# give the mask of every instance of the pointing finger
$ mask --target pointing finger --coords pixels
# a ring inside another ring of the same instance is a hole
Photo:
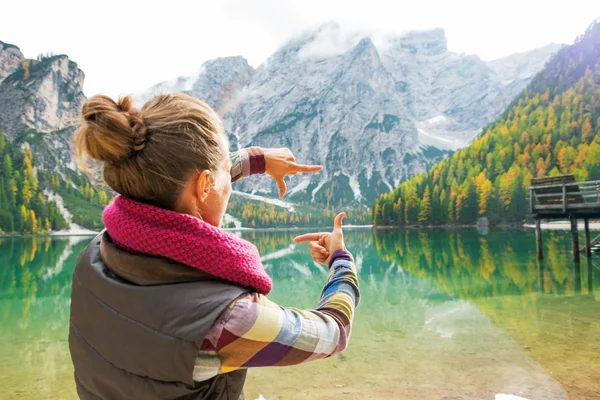
[[[292,167],[293,170],[297,172],[317,172],[323,169],[323,165],[310,165],[298,164],[294,164]]]
[[[307,242],[313,241],[317,241],[324,235],[328,233],[309,233],[297,236],[292,240],[296,243]]]

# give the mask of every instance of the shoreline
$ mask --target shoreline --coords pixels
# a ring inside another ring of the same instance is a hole
[[[351,230],[356,229],[400,230],[404,229],[421,230],[445,230],[468,229],[482,229],[476,225],[425,225],[391,226],[359,225],[344,225],[343,229]],[[18,233],[10,234],[0,234],[0,238],[50,237],[71,237],[75,236],[90,237],[97,235],[101,231],[95,231],[84,229],[74,229],[66,231],[58,231],[49,233],[31,234],[22,234]],[[315,226],[311,227],[251,228],[247,227],[221,228],[224,232],[262,232],[303,231],[331,229],[331,226]],[[570,230],[570,222],[561,221],[559,222],[546,222],[541,224],[542,230],[562,230],[566,231]],[[490,226],[487,230],[502,229],[535,229],[535,224],[529,223],[521,224],[503,224]],[[589,223],[590,231],[600,231],[600,221]],[[578,223],[578,231],[584,231],[584,223]]]
[[[21,234],[17,233],[13,234],[0,234],[0,239],[7,238],[21,238],[56,237],[60,238],[61,237],[74,237],[78,236],[85,237],[91,237],[95,236],[100,232],[92,232],[94,231],[86,232],[72,232],[59,231],[57,232],[48,233],[32,234]]]
[[[314,226],[310,227],[288,227],[276,228],[272,227],[266,228],[250,228],[246,227],[234,228],[220,228],[224,231],[292,231],[315,230],[332,229],[332,226]],[[343,225],[343,229],[362,229],[373,228],[373,225]]]
[[[485,226],[471,225],[419,225],[413,225],[393,226],[389,225],[373,226],[374,229],[389,229],[400,230],[404,229],[421,230],[446,230],[469,229],[485,230],[504,229],[535,229],[535,224],[522,222],[524,223],[512,224],[501,224]],[[570,230],[571,228],[570,222],[566,221],[562,221],[558,222],[549,222],[541,223],[542,230]],[[590,222],[589,225],[590,231],[600,231],[600,221],[596,222]],[[583,231],[584,229],[584,223],[580,222],[578,225],[578,230]]]
[[[8,234],[0,234],[0,238],[14,238],[37,237],[60,237],[83,236],[95,236],[101,231],[93,231],[85,229],[77,229],[79,230],[59,231],[47,233],[31,234],[16,233]],[[250,228],[246,227],[232,228],[220,228],[224,231],[231,232],[266,232],[289,231],[302,231],[331,229],[332,227],[316,226],[312,227],[263,228]],[[373,225],[344,225],[343,228],[351,230],[354,229],[364,229],[373,228]]]
[[[550,222],[540,223],[542,230],[570,230],[571,226],[570,222],[561,221],[559,222]],[[600,231],[600,222],[590,222],[589,227],[590,231]],[[583,231],[585,226],[583,222],[577,224],[578,231]],[[535,224],[524,224],[523,227],[530,229],[532,228],[535,229]]]

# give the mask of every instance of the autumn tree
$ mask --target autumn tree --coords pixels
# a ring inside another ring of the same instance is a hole
[[[429,222],[431,214],[431,197],[429,187],[426,187],[424,193],[423,197],[420,204],[420,208],[418,218],[418,222],[425,223]]]

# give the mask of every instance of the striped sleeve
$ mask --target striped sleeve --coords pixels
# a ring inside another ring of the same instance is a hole
[[[265,171],[266,164],[263,150],[259,147],[251,147],[230,153],[231,169],[231,180],[234,182],[240,179],[251,175],[264,173]]]
[[[207,376],[229,372],[240,368],[274,366],[288,366],[328,357],[343,350],[347,347],[351,332],[354,312],[360,298],[356,270],[350,253],[346,251],[334,252],[331,258],[329,279],[322,292],[320,300],[316,308],[312,310],[303,310],[281,307],[261,294],[252,293],[236,300],[213,326],[202,344],[202,350],[207,354],[214,352],[218,357],[218,362],[205,363],[204,367],[213,369],[212,373],[205,369],[203,375]]]

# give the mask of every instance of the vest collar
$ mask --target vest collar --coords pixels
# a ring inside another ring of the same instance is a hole
[[[106,231],[101,232],[100,247],[100,255],[104,263],[108,269],[118,276],[128,281],[141,286],[199,281],[216,280],[220,279],[194,268],[169,259],[141,254],[133,254],[122,250],[115,245]]]

